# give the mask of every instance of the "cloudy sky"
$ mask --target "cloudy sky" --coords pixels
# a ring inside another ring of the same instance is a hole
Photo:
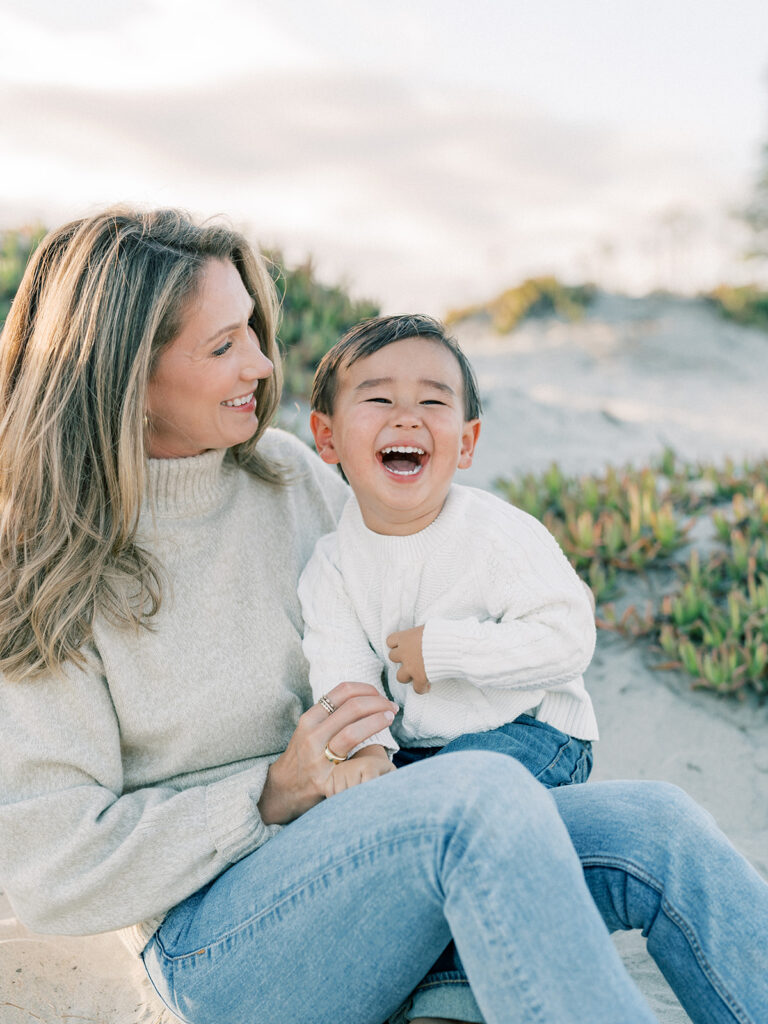
[[[594,279],[635,291],[657,286],[692,290],[747,273],[737,258],[745,242],[729,212],[745,202],[757,171],[760,145],[768,136],[768,4],[763,0],[545,0],[281,0],[276,5],[244,0],[0,0],[0,227],[41,219],[49,225],[115,201],[181,205],[200,215],[224,213],[264,245],[280,245],[292,260],[312,253],[323,278],[346,281],[356,293],[380,299],[386,309],[420,309],[437,313],[482,299],[528,274],[554,272],[573,280]]]

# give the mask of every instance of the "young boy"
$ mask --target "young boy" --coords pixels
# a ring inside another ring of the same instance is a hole
[[[439,322],[421,315],[376,318],[354,327],[326,354],[317,371],[312,394],[311,427],[321,459],[341,467],[353,491],[335,532],[320,539],[298,585],[305,624],[304,650],[310,664],[310,682],[316,700],[341,681],[364,681],[388,692],[401,709],[391,728],[363,743],[341,767],[341,789],[390,770],[389,751],[398,767],[438,752],[479,748],[506,752],[519,759],[548,787],[586,780],[592,765],[591,743],[598,735],[593,708],[582,679],[596,643],[593,610],[586,589],[547,530],[531,516],[487,492],[453,484],[455,470],[470,467],[480,430],[480,405],[474,373],[462,351]],[[341,762],[349,752],[325,750],[329,759]]]

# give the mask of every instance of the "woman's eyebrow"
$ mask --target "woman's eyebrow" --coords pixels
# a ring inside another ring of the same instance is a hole
[[[255,309],[255,300],[251,300],[250,308],[244,320],[223,327],[219,329],[206,339],[199,342],[200,347],[207,345],[223,335],[231,332],[241,327],[243,323],[249,321]]]

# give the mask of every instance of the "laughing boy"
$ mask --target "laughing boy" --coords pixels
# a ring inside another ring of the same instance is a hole
[[[352,751],[325,751],[338,766],[339,790],[391,770],[390,755],[398,767],[434,754],[469,749],[496,750],[518,758],[546,787],[586,781],[592,766],[591,743],[598,735],[594,711],[582,677],[596,644],[593,610],[586,590],[549,532],[538,520],[488,492],[455,484],[455,471],[470,467],[480,431],[480,403],[475,375],[463,352],[438,321],[418,315],[375,318],[355,326],[326,354],[317,371],[312,394],[311,429],[322,460],[339,465],[353,490],[335,532],[320,539],[298,586],[305,620],[304,650],[310,664],[310,681],[316,700],[341,681],[367,682],[388,693],[401,709],[391,727]]]

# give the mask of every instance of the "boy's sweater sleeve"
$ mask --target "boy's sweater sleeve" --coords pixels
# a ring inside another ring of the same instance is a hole
[[[265,826],[256,807],[272,758],[262,758],[238,774],[183,790],[167,784],[124,792],[119,725],[105,680],[94,662],[87,670],[65,665],[62,675],[14,684],[0,678],[0,877],[18,917],[35,931],[62,934],[88,934],[111,930],[162,916],[167,910],[272,836],[280,826]]]
[[[382,681],[382,663],[370,644],[333,558],[335,535],[328,535],[319,541],[301,576],[298,589],[304,621],[303,651],[309,663],[309,677],[314,701],[340,683],[347,681],[369,683],[385,696]],[[380,744],[392,751],[399,749],[389,729],[385,729],[360,744],[353,752],[371,744]]]
[[[482,544],[471,545],[467,553],[467,572],[472,574],[474,588],[481,594],[487,613],[459,620],[432,618],[425,623],[422,646],[427,678],[433,683],[459,677],[479,687],[533,689],[559,687],[583,675],[594,653],[596,634],[593,611],[584,586],[548,530],[534,518],[515,509],[511,523],[495,523]]]

